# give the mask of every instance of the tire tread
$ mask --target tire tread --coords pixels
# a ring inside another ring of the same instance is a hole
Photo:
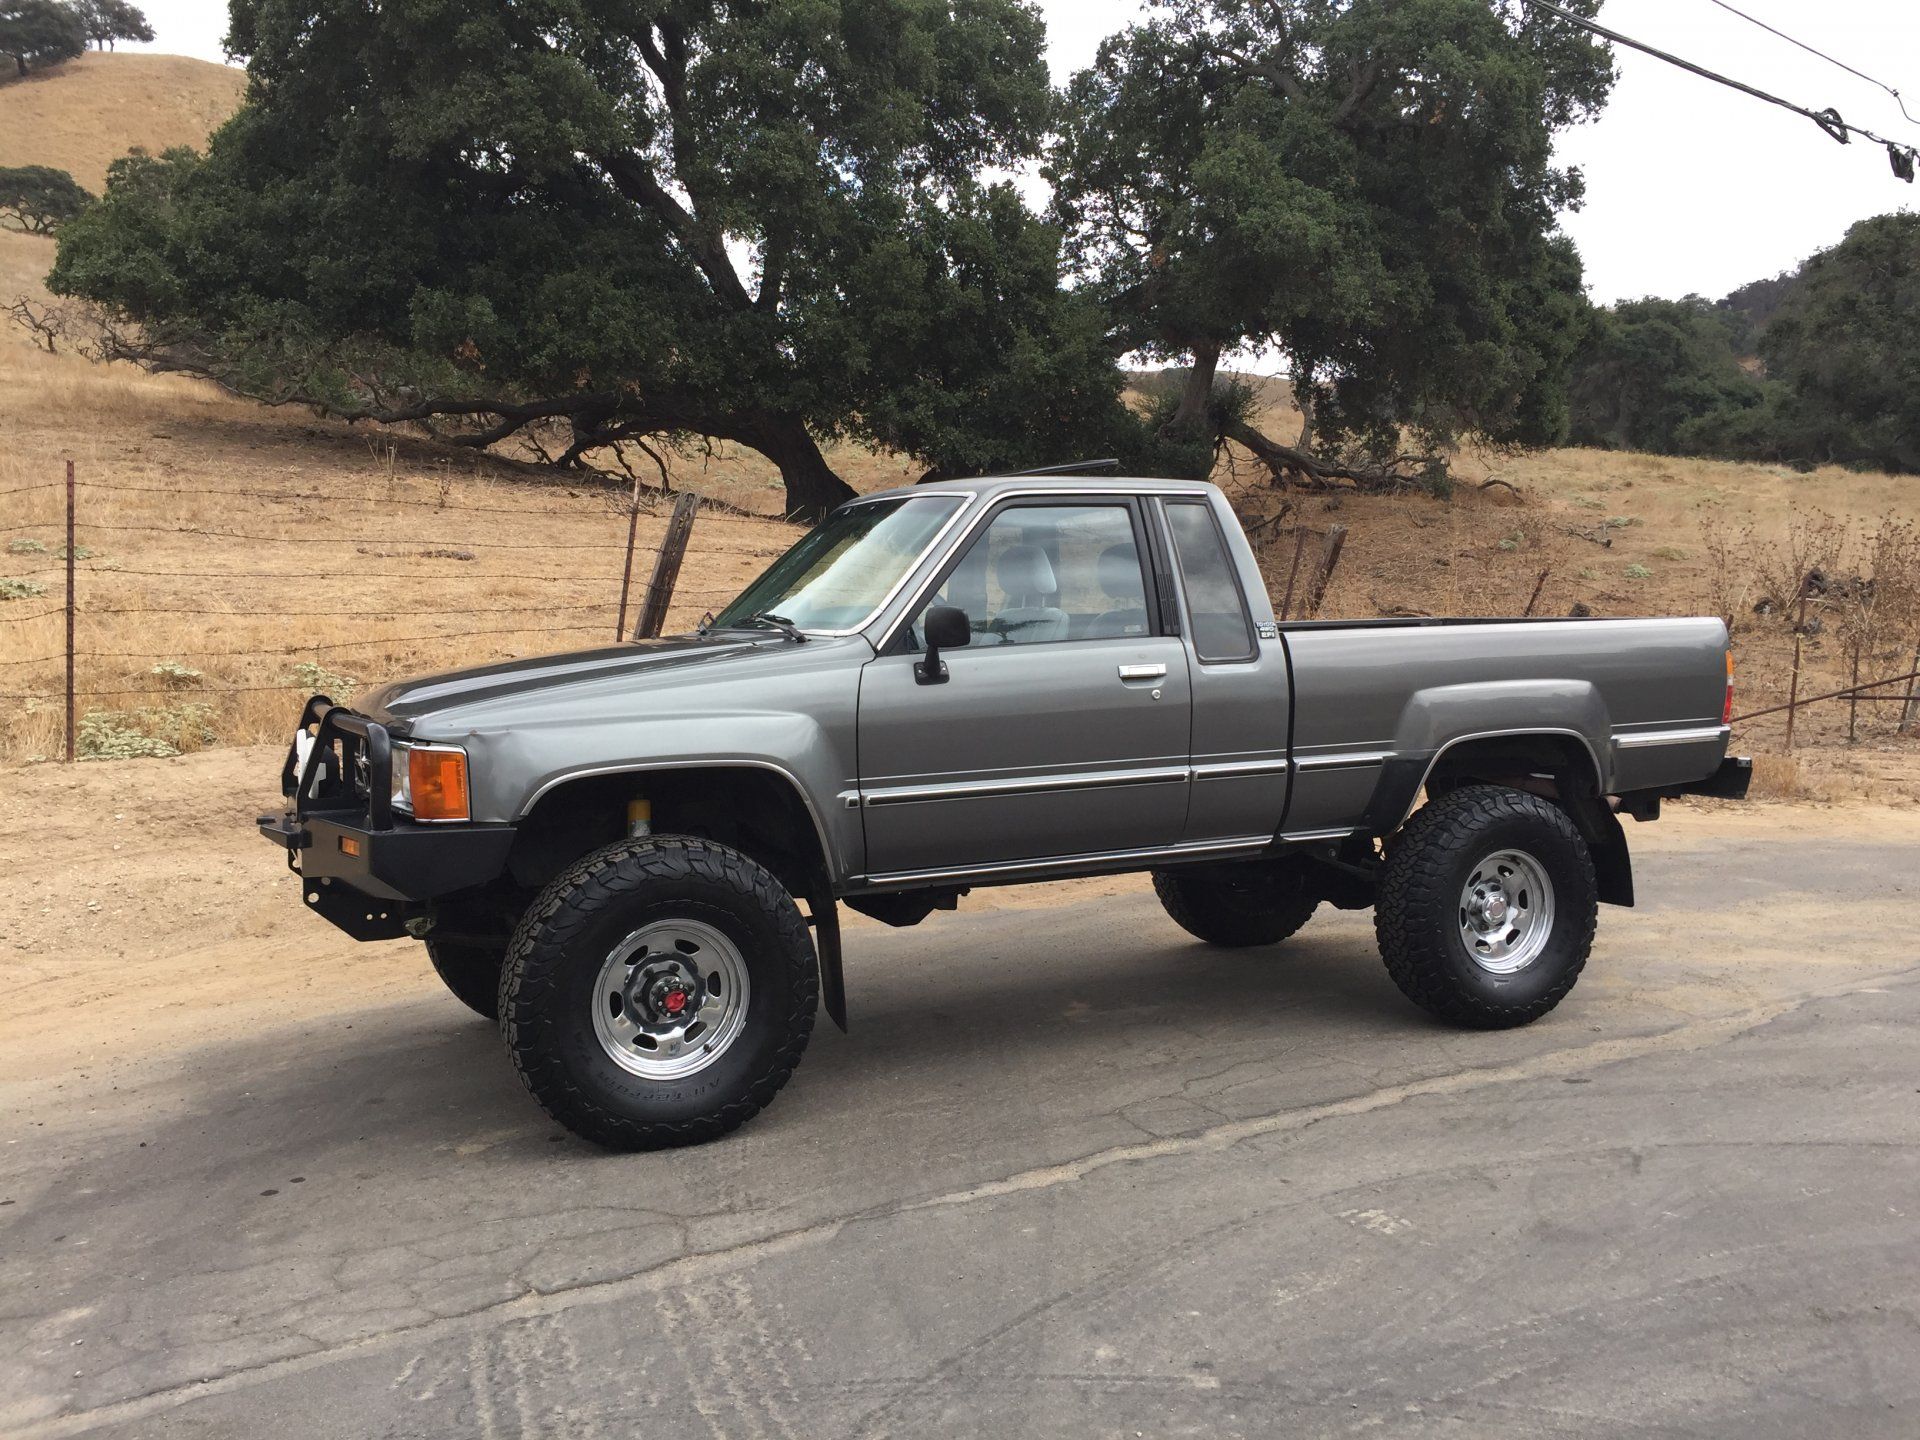
[[[617,1150],[655,1149],[702,1143],[730,1133],[765,1107],[791,1077],[810,1038],[818,1001],[818,971],[806,923],[788,893],[768,871],[736,850],[698,837],[658,836],[621,841],[583,857],[550,882],[525,912],[514,932],[501,973],[499,1003],[501,1028],[512,1063],[531,1094],[555,1119],[577,1133]],[[561,964],[569,944],[596,914],[650,881],[688,881],[696,878],[717,879],[772,918],[788,951],[787,1012],[782,1021],[785,1040],[740,1097],[701,1116],[679,1121],[641,1121],[604,1107],[575,1084],[543,1032],[543,1019],[526,994]]]
[[[1380,879],[1375,915],[1376,936],[1388,973],[1406,997],[1441,1020],[1469,1028],[1506,1028],[1529,1023],[1551,1011],[1572,988],[1584,968],[1597,924],[1594,873],[1586,845],[1564,810],[1540,796],[1498,785],[1474,785],[1455,790],[1426,805],[1405,825],[1389,846]],[[1571,923],[1574,958],[1546,991],[1524,1003],[1504,1004],[1462,987],[1423,939],[1442,931],[1442,921],[1459,903],[1447,872],[1456,858],[1491,827],[1516,818],[1543,822],[1572,841],[1585,875],[1584,904],[1575,896],[1556,896],[1556,923]]]

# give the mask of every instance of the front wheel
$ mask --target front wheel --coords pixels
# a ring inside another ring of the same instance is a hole
[[[1376,934],[1390,976],[1410,1000],[1446,1022],[1476,1028],[1504,1028],[1528,1024],[1551,1011],[1574,985],[1588,958],[1597,919],[1597,886],[1588,847],[1565,812],[1544,798],[1508,788],[1482,785],[1455,790],[1422,808],[1387,848],[1376,909]]]
[[[810,1035],[818,992],[816,959],[804,920],[779,881],[748,857],[710,841],[684,837],[655,837],[613,844],[583,859],[553,881],[525,915],[509,949],[501,986],[502,1028],[511,1057],[529,1091],[556,1120],[584,1138],[618,1150],[645,1150],[699,1142],[725,1135],[767,1105],[793,1072]]]

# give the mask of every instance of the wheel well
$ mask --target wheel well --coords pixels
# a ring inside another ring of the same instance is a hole
[[[1634,903],[1629,849],[1622,826],[1600,791],[1601,780],[1593,753],[1584,741],[1570,735],[1536,733],[1478,738],[1461,742],[1441,753],[1427,774],[1424,788],[1431,799],[1464,785],[1481,783],[1501,785],[1533,793],[1555,802],[1568,813],[1586,841],[1594,863],[1600,900],[1629,907]]]
[[[1600,781],[1591,752],[1583,740],[1565,734],[1523,734],[1519,735],[1481,737],[1460,742],[1437,756],[1424,781],[1429,795],[1434,797],[1469,783],[1493,783],[1531,791],[1556,799],[1571,793],[1597,795]]]
[[[641,770],[583,777],[563,783],[542,795],[520,824],[507,868],[516,884],[535,890],[583,855],[629,835],[629,803],[644,799],[650,807],[650,826],[655,833],[698,835],[735,848],[764,866],[796,897],[820,897],[828,887],[828,870],[822,838],[803,799],[786,776],[748,765],[665,770]]]

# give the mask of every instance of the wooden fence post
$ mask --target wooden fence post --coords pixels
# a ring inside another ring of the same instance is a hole
[[[696,495],[684,492],[677,498],[661,542],[652,575],[641,602],[633,639],[656,638],[663,630],[672,595],[682,563],[699,503]]]
[[[65,672],[65,744],[64,763],[73,763],[76,758],[76,732],[75,616],[76,534],[75,466],[70,458],[65,465],[66,513]]]
[[[1308,603],[1303,609],[1303,617],[1309,619],[1317,617],[1333,574],[1341,556],[1348,533],[1348,527],[1337,524],[1329,527]]]
[[[1296,581],[1308,532],[1304,528],[1296,530],[1296,542],[1280,611],[1280,620],[1284,622],[1290,619]]]
[[[1796,713],[1797,713],[1807,606],[1809,595],[1808,577],[1801,576],[1794,633],[1794,647],[1784,743],[1784,750],[1790,754],[1793,748]]]

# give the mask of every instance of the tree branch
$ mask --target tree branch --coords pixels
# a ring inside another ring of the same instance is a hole
[[[753,303],[728,255],[722,235],[676,199],[662,184],[644,158],[630,152],[618,152],[601,157],[600,164],[625,198],[642,205],[657,215],[668,227],[708,281],[716,295],[738,309],[750,309]]]

